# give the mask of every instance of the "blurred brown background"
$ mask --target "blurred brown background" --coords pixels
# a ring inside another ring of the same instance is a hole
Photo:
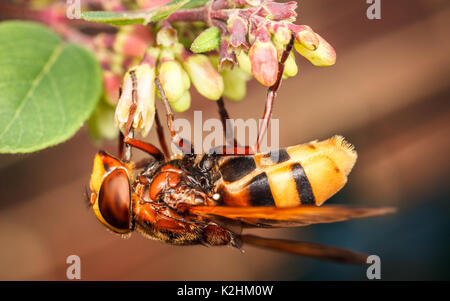
[[[450,2],[443,0],[382,0],[382,20],[366,19],[366,0],[306,0],[299,3],[297,24],[309,24],[335,47],[338,55],[337,64],[329,68],[314,67],[297,55],[300,73],[297,77],[284,81],[276,101],[273,118],[280,118],[280,146],[287,146],[341,134],[356,146],[359,159],[346,187],[329,202],[376,206],[391,205],[398,207],[398,214],[350,222],[293,229],[255,231],[266,236],[292,238],[325,243],[380,255],[383,279],[450,279],[449,264],[449,174],[450,130],[449,81],[450,69],[449,50]],[[0,155],[0,280],[66,280],[66,257],[74,253],[81,258],[82,280],[284,280],[307,279],[365,279],[365,269],[301,258],[248,247],[244,255],[231,248],[176,247],[148,240],[136,233],[129,239],[123,239],[105,230],[84,202],[84,194],[88,184],[93,157],[100,147],[115,153],[115,143],[99,146],[92,144],[84,127],[74,138],[58,146],[28,155]],[[231,118],[259,118],[264,111],[265,89],[255,81],[250,81],[246,100],[239,103],[226,102]],[[194,94],[192,109],[177,117],[192,118],[194,110],[203,110],[203,118],[218,117],[215,104]],[[148,139],[157,142],[154,132]]]

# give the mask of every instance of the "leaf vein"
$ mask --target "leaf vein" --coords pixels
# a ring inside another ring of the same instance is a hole
[[[61,42],[53,51],[49,58],[47,62],[43,67],[40,73],[36,77],[33,81],[28,91],[23,99],[20,103],[12,119],[8,123],[4,130],[0,134],[0,139],[2,138],[19,116],[24,106],[31,97],[36,88],[44,77],[48,72],[57,60],[63,50],[64,44]]]

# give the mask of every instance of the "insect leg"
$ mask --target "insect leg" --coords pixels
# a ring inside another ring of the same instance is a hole
[[[158,78],[155,79],[156,86],[163,102],[164,104],[167,116],[167,123],[172,137],[172,141],[183,153],[188,154],[194,154],[194,150],[192,145],[189,141],[185,139],[180,137],[175,131],[173,127],[174,116],[171,109],[166,96],[163,90],[160,82]]]
[[[238,142],[237,141],[234,137],[234,131],[231,125],[230,119],[223,100],[223,97],[220,97],[218,101],[217,100],[218,110],[220,115],[224,133],[226,138],[227,146],[239,146]]]
[[[125,152],[124,148],[125,146],[123,140],[124,140],[124,136],[122,132],[122,131],[119,130],[118,141],[118,157],[124,160],[124,152]],[[119,99],[121,98],[122,92],[122,86],[120,86],[119,89]],[[128,153],[129,151],[129,146],[126,146],[127,150]],[[132,154],[128,155],[131,156],[131,155]]]
[[[279,63],[277,79],[274,85],[270,86],[268,90],[265,108],[263,116],[263,120],[260,126],[256,145],[253,147],[255,152],[259,152],[259,147],[268,126],[272,111],[274,99],[281,83],[284,67],[285,62],[289,56],[293,46],[295,39],[295,33],[292,33],[291,39],[289,43],[287,44],[286,48],[283,52]]]
[[[253,149],[253,147],[247,146],[243,146],[235,145],[233,146],[222,146],[218,148],[215,148],[215,154],[219,156],[242,156],[255,155],[255,153]]]
[[[222,124],[226,138],[226,145],[214,149],[213,153],[219,156],[225,156],[254,155],[254,149],[249,146],[241,146],[233,136],[233,131],[230,126],[227,128],[226,124],[229,124],[229,116],[224,104],[222,96],[217,102],[218,106],[219,113],[221,118]],[[231,133],[226,130],[231,128]]]
[[[156,128],[160,145],[163,151],[164,155],[168,158],[170,157],[170,155],[166,142],[162,125],[161,124],[158,114],[158,113],[157,109],[155,112],[155,118]]]
[[[137,148],[151,155],[158,160],[164,160],[164,155],[158,148],[151,144],[137,139],[133,139],[134,133],[132,126],[133,120],[137,105],[137,81],[136,76],[134,71],[132,70],[130,74],[132,81],[132,103],[130,107],[130,111],[125,130],[123,141],[125,145],[125,151],[122,155],[122,160],[126,162],[131,161],[131,153],[130,146]]]
[[[222,152],[216,155],[226,156],[229,155],[235,156],[244,155],[252,155],[256,154],[259,150],[260,144],[266,132],[271,115],[274,101],[277,92],[281,83],[282,77],[284,70],[284,66],[285,62],[289,56],[293,46],[295,39],[295,33],[293,33],[290,41],[283,52],[279,64],[278,73],[276,82],[268,90],[264,114],[263,115],[263,120],[260,127],[257,139],[256,145],[251,147],[247,146],[240,146],[234,138],[230,136],[225,132],[227,139],[227,146],[222,147],[221,151]],[[218,102],[219,110],[220,116],[221,114],[222,124],[225,126],[227,118],[229,120],[228,114],[224,106],[222,98],[220,98]],[[231,139],[233,139],[233,143],[230,143]],[[234,145],[231,147],[228,145]]]

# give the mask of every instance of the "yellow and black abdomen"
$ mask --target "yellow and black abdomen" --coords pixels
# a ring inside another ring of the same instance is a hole
[[[222,178],[217,184],[217,191],[221,194],[224,206],[266,206],[291,207],[304,204],[311,205],[321,205],[345,185],[347,177],[356,161],[357,155],[353,147],[340,136],[335,136],[329,139],[319,142],[315,141],[305,144],[294,146],[264,154],[258,154],[254,156],[245,156],[223,157],[219,163],[219,168]]]

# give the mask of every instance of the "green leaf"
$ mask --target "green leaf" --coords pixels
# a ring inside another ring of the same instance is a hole
[[[195,53],[201,53],[205,52],[210,51],[218,47],[220,43],[220,31],[217,27],[213,26],[203,31],[193,42],[190,48],[191,51]]]
[[[87,21],[103,23],[119,26],[125,25],[138,24],[145,24],[146,22],[147,13],[139,12],[117,12],[95,11],[90,11],[82,13],[81,18]]]
[[[36,151],[64,141],[74,135],[93,111],[99,99],[102,90],[100,65],[90,52],[78,46],[66,43],[56,34],[42,25],[30,22],[8,21],[0,24],[0,153],[20,153]]]
[[[149,23],[158,21],[163,20],[170,16],[174,12],[183,6],[188,4],[189,0],[174,0],[164,5],[156,8],[147,12],[116,12],[94,11],[90,11],[82,13],[81,17],[85,20],[95,22],[105,23],[118,26],[124,25],[137,24],[143,24],[145,25]]]
[[[186,9],[195,8],[202,6],[211,1],[212,0],[191,0],[183,6],[182,9]]]

